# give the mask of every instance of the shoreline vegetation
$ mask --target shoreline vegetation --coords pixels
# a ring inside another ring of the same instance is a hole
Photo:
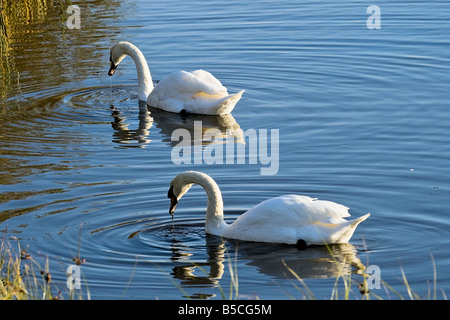
[[[49,266],[49,262],[47,258],[43,266],[27,252],[27,248],[23,248],[18,243],[18,248],[14,249],[3,240],[0,246],[0,300],[62,300],[67,298],[69,300],[80,300],[84,299],[80,290],[74,289],[64,293],[61,291],[65,288],[59,288],[53,283]],[[84,262],[74,257],[74,262],[78,265]],[[89,295],[86,296],[89,300]]]
[[[89,288],[83,294],[82,289],[73,288],[69,290],[66,286],[60,287],[53,283],[48,259],[41,265],[18,242],[17,249],[13,249],[10,244],[2,240],[0,247],[0,300],[91,300]],[[359,270],[354,273],[346,274],[338,274],[335,279],[334,285],[330,290],[329,300],[386,300],[369,288],[368,281],[369,275]],[[406,291],[406,296],[400,293],[385,281],[381,280],[382,288],[387,295],[389,300],[448,300],[443,288],[438,288],[437,279],[437,273],[433,256],[431,254],[431,261],[433,265],[433,279],[427,294],[422,296],[415,292],[409,283],[403,269],[401,269],[401,283]],[[241,300],[239,289],[238,271],[232,257],[228,255],[228,269],[230,274],[229,293],[227,294],[224,288],[219,285],[219,289],[221,300]],[[297,281],[292,285],[298,290],[299,296],[286,295],[285,300],[326,300],[317,298],[307,285],[305,280],[296,274],[285,261],[282,261],[287,273],[292,274]],[[171,278],[167,285],[174,285],[179,289],[182,296],[190,300],[189,294]],[[73,258],[74,264],[79,265],[86,262],[78,257]],[[255,299],[259,299],[256,294]]]

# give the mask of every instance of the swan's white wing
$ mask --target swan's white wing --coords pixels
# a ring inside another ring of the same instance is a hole
[[[299,227],[319,222],[326,223],[336,223],[343,222],[345,217],[351,216],[348,212],[348,208],[342,205],[329,201],[319,200],[305,196],[291,195],[286,195],[269,199],[262,202],[249,210],[238,218],[233,224],[242,224],[251,225],[255,227],[259,225],[284,226],[294,227]]]
[[[199,70],[191,71],[190,73],[195,76],[204,81],[212,88],[213,88],[216,93],[213,94],[222,93],[226,94],[227,93],[227,89],[223,86],[221,82],[210,73],[204,70],[200,69]]]
[[[216,101],[219,101],[228,95],[226,88],[221,85],[220,82],[207,72],[202,70],[197,70],[193,72],[179,71],[170,74],[161,80],[149,95],[147,101],[148,105],[161,108],[167,111],[175,112],[179,112],[183,109],[189,109],[189,104],[193,104],[198,109],[198,113],[204,113],[202,109],[206,109],[212,105],[214,106]]]
[[[164,90],[164,94],[172,98],[178,95],[184,97],[191,97],[199,93],[204,93],[210,95],[214,95],[226,93],[226,89],[221,85],[219,81],[210,75],[215,81],[211,81],[206,74],[207,74],[206,70],[200,73],[198,69],[195,74],[191,72],[182,71],[178,71],[170,74],[159,82],[157,86]],[[199,78],[198,74],[204,76]]]
[[[213,75],[206,71],[202,70],[196,70],[191,72],[179,71],[170,74],[161,80],[149,95],[147,99],[147,104],[152,107],[159,108],[168,111],[178,113],[184,110],[189,113],[193,113],[209,115],[218,115],[230,113],[243,94],[244,90],[234,94],[229,95],[226,88]]]
[[[323,200],[319,200],[315,199],[312,201],[299,203],[296,208],[297,212],[307,213],[313,220],[317,222],[330,223],[338,223],[343,222],[345,217],[350,217],[349,211],[348,213],[349,208],[340,204],[334,202]]]

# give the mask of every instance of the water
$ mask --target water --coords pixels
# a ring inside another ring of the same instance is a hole
[[[64,3],[28,18],[20,15],[9,21],[7,42],[2,42],[2,76],[0,138],[0,227],[2,238],[15,248],[19,242],[37,260],[49,260],[53,284],[66,293],[66,271],[78,254],[87,261],[81,265],[83,298],[101,299],[145,299],[228,298],[233,279],[237,273],[240,299],[303,299],[304,290],[282,261],[300,275],[317,298],[330,299],[337,274],[356,271],[350,261],[379,266],[383,281],[408,298],[401,276],[404,272],[412,289],[422,298],[445,298],[450,288],[448,247],[450,190],[448,163],[450,159],[449,54],[450,3],[442,1],[408,3],[387,1],[374,3],[381,8],[381,29],[367,29],[367,1],[326,2],[266,1],[240,2],[215,0],[202,3],[191,1],[111,1],[104,5],[86,1],[81,7],[81,29],[67,30]],[[179,205],[173,221],[168,213],[169,201],[166,196],[170,180],[179,172],[192,169],[203,171],[215,178],[222,190],[228,222],[264,199],[288,193],[304,194],[345,204],[354,218],[371,211],[371,217],[359,226],[349,246],[332,246],[332,255],[322,246],[300,251],[289,246],[237,243],[206,235],[203,228],[206,196],[201,187],[193,187]],[[130,58],[122,63],[111,81],[107,76],[110,45],[122,39],[136,43],[146,56],[155,81],[172,71],[202,68],[213,73],[232,92],[247,90],[230,118],[192,116],[186,117],[138,107],[135,68]],[[174,164],[170,155],[177,142],[171,141],[172,131],[181,127],[193,131],[193,121],[202,121],[203,128],[218,128],[225,133],[227,128],[279,130],[279,167],[276,175],[261,175],[262,164]],[[394,292],[380,288],[372,291],[386,300],[399,298]],[[357,288],[349,297],[360,299]],[[354,274],[355,283],[363,279]]]

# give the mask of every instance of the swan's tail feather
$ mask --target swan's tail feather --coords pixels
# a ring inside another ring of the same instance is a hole
[[[354,227],[355,227],[360,223],[370,217],[370,213],[368,213],[356,219],[352,220],[350,221],[352,221],[351,226]]]
[[[360,223],[367,219],[370,215],[370,213],[368,213],[358,218],[354,219],[342,224],[342,233],[336,242],[342,243],[346,243],[349,241],[357,227]]]
[[[301,227],[296,230],[296,240],[301,239],[305,241],[309,245],[337,244],[348,243],[356,229],[358,225],[369,217],[370,213],[367,214],[355,219],[336,223],[326,223],[318,222]]]
[[[233,94],[232,94],[226,97],[221,101],[217,104],[216,111],[215,113],[219,115],[222,114],[226,114],[231,113],[237,103],[241,98],[245,90],[242,90],[237,93]]]

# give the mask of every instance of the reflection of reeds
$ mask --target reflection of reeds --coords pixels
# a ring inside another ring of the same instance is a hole
[[[10,28],[14,28],[20,24],[29,24],[33,22],[40,21],[44,21],[48,14],[50,8],[56,6],[61,6],[64,2],[66,6],[68,1],[30,0],[0,0],[1,4],[2,10],[7,18],[8,23]]]
[[[30,32],[27,27],[29,25],[40,22],[45,23],[49,15],[55,15],[55,10],[62,16],[64,7],[67,6],[70,1],[28,0],[16,0],[12,1],[4,0],[0,0],[0,20],[2,52],[7,51],[14,39]]]
[[[48,13],[48,0],[16,0],[12,1],[4,0],[0,0],[0,66],[1,70],[0,87],[0,97],[5,98],[13,83],[15,78],[19,76],[13,59],[10,53],[12,46],[18,38],[23,37],[27,26],[36,22],[44,22]]]
[[[3,5],[0,5],[0,38],[2,46],[2,52],[3,50],[3,43],[6,43],[7,35],[7,30],[6,28],[7,24],[6,15],[4,14]],[[0,3],[4,2],[2,1],[4,0],[0,0]]]
[[[48,29],[54,29],[52,22],[55,18],[59,18],[58,24],[65,19],[67,15],[65,9],[70,3],[70,1],[62,0],[0,0],[0,46],[0,67],[1,71],[0,86],[0,98],[4,98],[8,97],[10,92],[16,92],[20,91],[20,73],[27,69],[26,60],[20,61],[17,57],[23,55],[23,48],[29,49],[31,43],[36,46],[42,46],[42,35],[46,33]],[[2,111],[2,105],[0,105],[0,111]]]
[[[8,69],[9,63],[5,60],[7,59],[8,45],[8,41],[7,18],[6,14],[4,10],[4,4],[5,0],[0,0],[0,77],[0,87],[5,88],[9,87],[10,83],[10,79],[7,75],[11,74]],[[0,98],[3,98],[5,94],[5,89],[0,90]]]
[[[105,37],[109,41],[113,42],[115,37],[120,33],[121,27],[114,25],[126,13],[121,6],[122,0],[95,0],[81,4],[83,24],[81,29],[69,30],[66,23],[70,15],[66,10],[71,4],[71,0],[0,0],[1,7],[0,24],[0,114],[7,114],[5,101],[9,99],[8,108],[14,110],[20,107],[10,101],[20,101],[23,96],[42,90],[57,88],[62,88],[65,83],[71,86],[74,80],[81,81],[96,74],[93,70],[98,71],[98,64],[102,61],[104,53],[109,44],[104,49],[100,43]]]

